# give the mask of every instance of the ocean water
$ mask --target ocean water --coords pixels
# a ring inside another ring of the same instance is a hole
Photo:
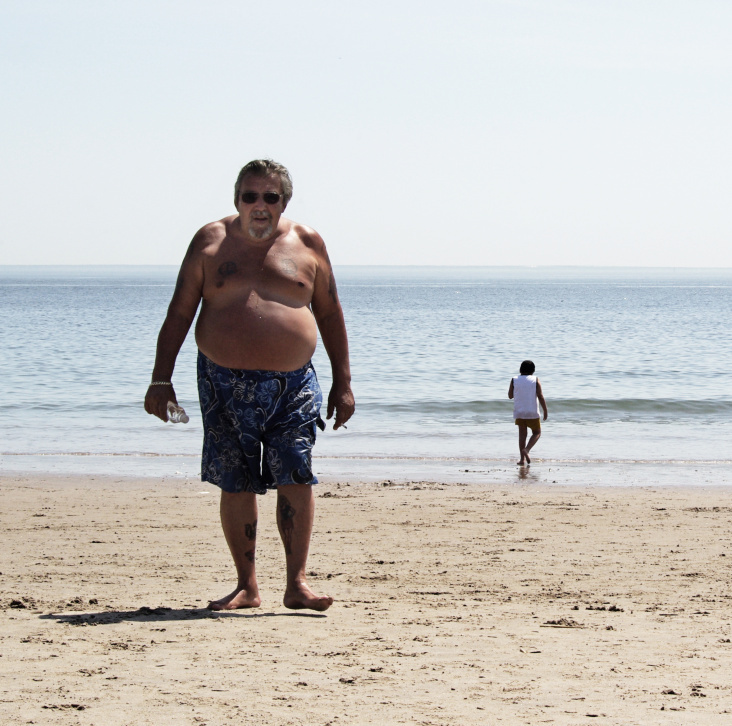
[[[727,373],[732,359],[732,270],[655,269],[341,267],[335,269],[349,333],[356,412],[347,429],[319,435],[314,465],[321,473],[386,476],[399,471],[417,479],[439,470],[489,472],[515,465],[517,446],[507,386],[524,358],[534,359],[549,407],[549,417],[532,458],[546,468],[604,463],[641,466],[678,465],[716,470],[728,482],[732,453],[732,390]],[[189,425],[165,424],[143,412],[142,400],[151,374],[157,336],[175,283],[176,267],[0,267],[1,358],[0,465],[3,471],[43,471],[196,476],[202,435],[195,380],[196,349],[192,330],[180,354],[174,377],[178,398],[191,417]],[[331,379],[327,357],[320,344],[313,360],[326,396]]]

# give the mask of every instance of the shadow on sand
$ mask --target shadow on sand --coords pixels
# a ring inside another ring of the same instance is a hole
[[[276,612],[261,612],[249,609],[244,609],[228,611],[212,611],[204,608],[178,609],[162,607],[152,608],[144,606],[137,610],[131,611],[109,610],[90,613],[49,613],[39,616],[39,619],[48,620],[74,625],[107,625],[127,621],[152,622],[172,622],[177,621],[214,619],[224,617],[249,618],[276,617],[292,617],[323,618],[327,616],[323,613],[298,611]]]

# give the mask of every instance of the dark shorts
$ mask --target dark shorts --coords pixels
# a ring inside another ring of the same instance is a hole
[[[252,492],[263,495],[269,489],[288,484],[316,484],[317,480],[312,471],[312,448],[315,442],[317,426],[324,426],[320,417],[322,394],[311,362],[298,370],[286,372],[228,369],[216,364],[199,351],[198,360],[198,388],[204,428],[201,479],[216,485],[226,492]]]
[[[535,434],[541,432],[541,423],[540,418],[531,419],[521,418],[517,418],[515,421],[515,426],[524,425],[531,430]]]

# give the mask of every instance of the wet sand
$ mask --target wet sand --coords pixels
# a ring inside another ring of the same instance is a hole
[[[506,471],[503,483],[455,483],[394,481],[321,483],[316,490],[316,521],[309,565],[311,587],[337,600],[326,614],[289,611],[282,606],[283,556],[275,525],[273,494],[261,500],[257,566],[263,605],[254,611],[207,612],[207,601],[231,591],[233,571],[218,522],[218,496],[214,487],[193,480],[5,475],[1,479],[3,546],[0,551],[0,722],[48,724],[403,724],[732,724],[732,488],[725,486],[564,486]]]

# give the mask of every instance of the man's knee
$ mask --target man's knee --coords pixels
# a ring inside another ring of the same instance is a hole
[[[301,484],[294,483],[277,486],[277,493],[278,499],[283,498],[291,497],[299,499],[311,497],[313,492],[313,484]]]
[[[239,492],[231,492],[223,490],[222,489],[220,502],[222,507],[235,507],[250,506],[256,504],[256,494],[252,492],[241,491]]]

